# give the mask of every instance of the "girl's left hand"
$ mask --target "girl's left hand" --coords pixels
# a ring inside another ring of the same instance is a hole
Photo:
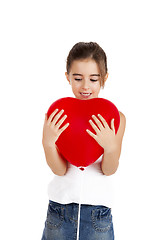
[[[96,133],[96,135],[94,134],[89,130],[88,129],[86,130],[90,136],[94,138],[101,147],[108,152],[110,152],[115,148],[116,144],[116,137],[114,123],[114,119],[111,120],[111,129],[105,119],[99,114],[98,115],[99,119],[94,115],[92,115],[93,118],[96,123],[97,123],[98,127],[96,125],[92,120],[89,120],[89,122],[95,131]],[[102,124],[101,122],[102,120]]]

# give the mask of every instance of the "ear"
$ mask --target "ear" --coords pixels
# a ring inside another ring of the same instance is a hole
[[[108,78],[109,73],[107,71],[107,73],[104,78],[104,81],[105,83]]]
[[[67,72],[65,72],[65,75],[70,85],[70,82],[69,77]]]

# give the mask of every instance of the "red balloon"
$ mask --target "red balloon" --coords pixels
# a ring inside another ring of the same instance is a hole
[[[72,164],[78,167],[86,167],[93,163],[103,154],[104,150],[96,141],[96,140],[87,133],[86,130],[87,128],[95,134],[97,134],[92,127],[89,122],[91,118],[98,128],[98,126],[91,116],[94,115],[101,121],[97,115],[98,113],[105,119],[111,129],[111,120],[114,118],[115,133],[117,133],[119,126],[120,122],[120,118],[119,111],[113,103],[106,99],[101,98],[97,98],[82,100],[75,98],[70,97],[66,97],[57,100],[50,106],[47,113],[48,118],[54,110],[57,109],[61,110],[64,109],[64,112],[58,120],[59,121],[66,113],[67,117],[60,127],[61,129],[67,122],[69,125],[61,134],[56,142],[56,146],[57,146],[60,152],[65,159]]]

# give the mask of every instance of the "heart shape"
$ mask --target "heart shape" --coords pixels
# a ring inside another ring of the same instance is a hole
[[[94,115],[100,120],[96,114],[99,114],[105,119],[111,129],[111,121],[113,117],[114,119],[115,133],[117,133],[119,127],[120,121],[120,117],[119,112],[115,105],[107,99],[100,98],[96,98],[85,100],[81,100],[76,98],[68,97],[64,97],[66,98],[61,98],[52,103],[48,110],[47,114],[48,118],[52,112],[56,109],[60,110],[64,109],[64,113],[67,117],[60,127],[61,129],[67,122],[69,125],[61,134],[56,142],[56,146],[57,146],[60,152],[67,161],[74,165],[78,167],[86,167],[93,163],[103,154],[104,150],[96,141],[96,140],[87,133],[86,130],[87,128],[95,134],[97,134],[92,127],[89,122],[90,119],[97,125],[93,120],[92,115]],[[58,121],[64,116],[63,113]]]

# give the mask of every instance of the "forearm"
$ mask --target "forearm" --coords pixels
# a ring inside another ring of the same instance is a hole
[[[49,167],[50,167],[54,174],[61,176],[62,176],[66,173],[67,169],[67,161],[62,157],[58,151],[58,149],[57,149],[55,144],[54,144],[51,146],[47,146],[43,144],[46,160]]]
[[[107,176],[111,175],[115,173],[118,167],[119,163],[119,159],[121,150],[119,146],[115,147],[112,151],[108,152],[108,151],[104,149],[104,154],[102,159],[101,168],[103,173]]]

